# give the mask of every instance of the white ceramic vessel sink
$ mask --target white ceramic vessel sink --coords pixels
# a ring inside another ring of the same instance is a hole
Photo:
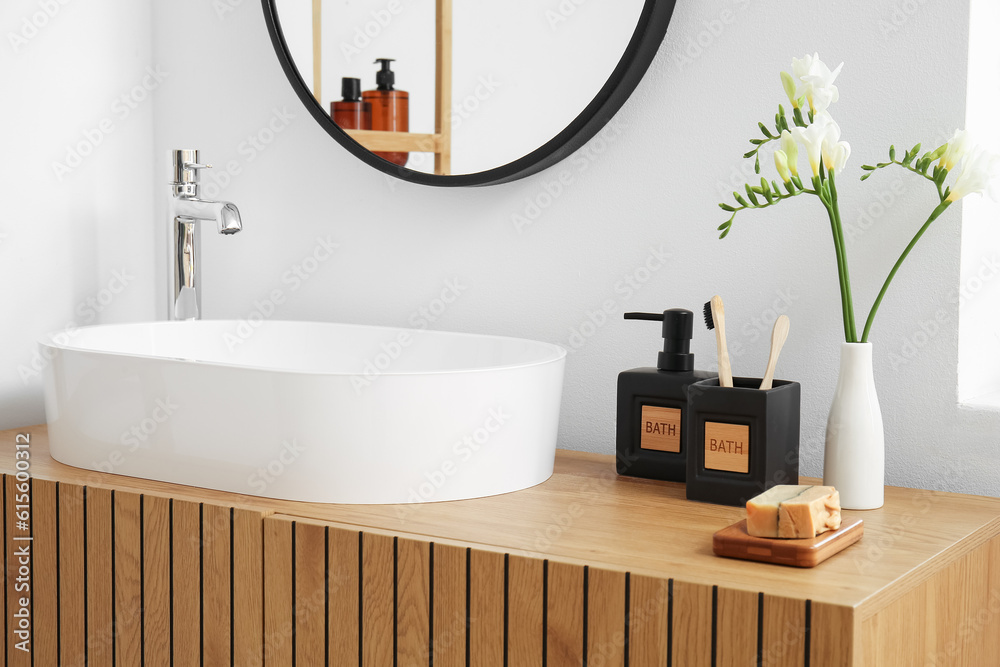
[[[524,489],[548,479],[552,472],[566,350],[552,344],[512,338],[327,323],[264,322],[253,328],[235,321],[191,321],[94,326],[54,335],[39,343],[50,362],[46,370],[45,400],[51,452],[55,460],[78,467],[257,496],[327,503],[406,503],[474,498]]]

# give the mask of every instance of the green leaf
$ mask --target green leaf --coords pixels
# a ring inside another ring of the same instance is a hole
[[[780,186],[778,185],[776,180],[772,180],[771,183],[772,189],[775,194],[779,194],[780,196]]]
[[[755,149],[748,152],[743,155],[744,159],[749,158],[753,156],[757,153],[757,149]]]
[[[731,228],[727,228],[726,230],[721,233],[719,237],[721,239],[720,240],[725,238],[728,234]]]
[[[753,188],[747,184],[745,187],[749,200],[753,203],[754,206],[760,205],[755,195]]]
[[[876,168],[883,168],[887,166],[892,163],[879,162],[881,163],[877,163]]]
[[[717,231],[722,231],[726,229],[731,226],[731,221],[726,221],[717,227]]]
[[[944,153],[947,149],[948,145],[949,144],[945,143],[934,150],[927,155],[928,158],[933,161],[939,159]]]
[[[919,154],[921,146],[921,143],[918,143],[911,149],[910,154],[914,157],[918,154]]]
[[[723,203],[719,203],[719,207],[723,210],[729,212],[735,212],[735,208],[730,205]]]
[[[766,143],[766,141],[761,139],[757,139],[755,138],[749,140],[751,144],[758,145],[758,146],[762,144]]]
[[[784,186],[787,191],[791,195],[795,194],[795,187],[794,183],[790,180],[790,181],[785,183]]]
[[[950,193],[950,186],[946,187],[942,195],[943,199],[947,199]]]
[[[862,169],[866,171],[872,171],[876,169],[876,167],[869,165],[862,165]]]
[[[774,139],[775,138],[770,132],[767,128],[762,122],[758,122],[759,128],[764,136],[770,139]]]
[[[735,199],[742,207],[746,208],[750,207],[746,200],[738,193],[734,192],[733,195]]]
[[[757,155],[755,161],[754,170],[755,168],[755,173],[758,174],[760,173],[760,168],[759,155]]]
[[[870,172],[861,176],[860,180],[863,181],[870,177],[873,174]]]
[[[890,161],[894,161],[895,159],[895,149],[894,145],[891,145],[889,149],[889,153]]]

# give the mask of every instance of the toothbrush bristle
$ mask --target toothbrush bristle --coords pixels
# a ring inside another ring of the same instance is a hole
[[[714,320],[712,312],[711,301],[704,303],[704,317],[706,326],[708,330],[713,330],[715,326]]]

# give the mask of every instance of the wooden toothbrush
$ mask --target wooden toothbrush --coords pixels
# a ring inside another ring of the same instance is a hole
[[[727,347],[725,329],[725,317],[724,306],[721,298],[717,295],[704,305],[704,313],[706,325],[709,330],[715,330],[716,334],[718,357],[718,368],[720,387],[733,387],[733,382],[730,361]]]
[[[771,343],[769,358],[765,374],[761,383],[759,389],[764,390],[768,390],[772,388],[775,369],[780,352],[787,338],[790,324],[789,319],[786,315],[781,315],[776,321],[772,330]]]

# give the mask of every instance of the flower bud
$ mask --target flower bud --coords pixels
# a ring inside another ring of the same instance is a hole
[[[781,150],[776,150],[774,153],[774,157],[775,165],[779,175],[785,183],[789,182],[791,177],[785,152]]]

